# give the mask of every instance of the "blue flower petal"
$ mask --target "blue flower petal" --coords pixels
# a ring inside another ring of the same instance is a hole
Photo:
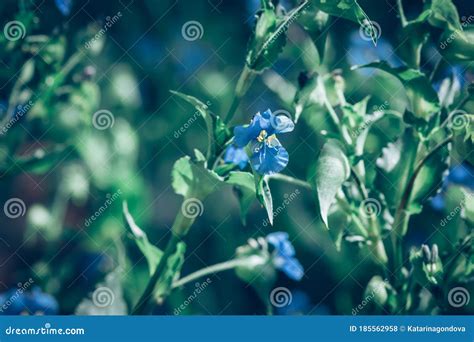
[[[253,144],[253,150],[254,152],[251,157],[251,163],[256,172],[263,175],[268,175],[280,172],[287,166],[289,160],[289,156],[287,151],[280,143],[275,137],[271,143],[259,143]]]
[[[249,160],[248,156],[244,148],[241,148],[230,145],[226,150],[224,157],[224,162],[226,163],[238,165],[241,170],[245,168]]]
[[[281,269],[288,277],[296,281],[300,281],[304,275],[304,271],[303,267],[299,261],[295,258],[288,258],[284,264]]]
[[[234,142],[236,146],[240,147],[244,147],[250,142],[257,139],[262,130],[267,131],[268,136],[273,134],[274,130],[271,124],[270,120],[272,116],[271,111],[267,110],[263,114],[259,113],[256,114],[249,125],[241,126],[236,126],[234,129],[234,134],[235,138]]]
[[[287,133],[293,131],[295,127],[295,125],[291,119],[285,115],[274,115],[271,120],[273,128],[274,128],[274,133],[278,134]]]
[[[275,232],[267,235],[266,240],[267,238],[267,242],[273,246],[279,255],[290,257],[292,257],[295,255],[295,251],[293,246],[289,240],[289,236],[288,233],[284,232]]]
[[[73,0],[55,0],[55,3],[58,9],[64,16],[68,16],[70,15],[73,4]]]

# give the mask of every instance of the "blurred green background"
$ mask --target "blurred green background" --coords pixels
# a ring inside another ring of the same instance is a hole
[[[23,47],[2,47],[0,102],[7,108],[19,71],[27,60],[33,56],[35,72],[29,83],[31,92],[39,95],[32,110],[0,140],[1,161],[15,172],[3,172],[0,181],[0,204],[11,198],[20,198],[26,205],[26,215],[13,219],[0,215],[0,293],[32,277],[36,285],[58,301],[60,314],[73,314],[78,304],[119,264],[121,253],[126,254],[125,300],[132,305],[148,280],[148,266],[133,242],[128,237],[122,219],[122,200],[127,200],[132,214],[153,243],[163,248],[176,213],[180,210],[181,200],[172,190],[170,171],[177,158],[205,149],[205,123],[200,119],[189,121],[195,116],[194,109],[171,94],[168,90],[177,90],[209,102],[212,112],[223,114],[227,111],[245,58],[247,42],[252,31],[259,0],[230,1],[214,0],[186,1],[75,1],[69,16],[62,15],[52,0],[26,2],[32,18]],[[282,275],[277,284],[290,288],[294,296],[294,306],[282,313],[326,314],[349,314],[362,301],[366,284],[377,270],[377,266],[361,256],[356,244],[343,243],[341,251],[337,251],[330,236],[320,222],[312,195],[303,189],[276,219],[274,228],[266,224],[264,210],[255,202],[245,226],[241,224],[237,199],[230,187],[206,198],[204,213],[196,222],[187,239],[188,247],[183,274],[229,259],[248,238],[262,236],[274,231],[288,231],[305,270],[305,277],[298,284]],[[385,75],[350,71],[350,66],[383,58],[397,64],[397,16],[394,1],[361,1],[361,5],[381,27],[381,41],[375,48],[369,41],[360,41],[358,25],[342,19],[332,20],[325,64],[327,71],[338,70],[345,80],[348,100],[353,103],[371,94],[369,108],[387,107],[400,111],[407,105],[404,96],[395,94],[400,85]],[[300,72],[310,69],[312,53],[306,50],[306,36],[300,27],[292,25],[289,32],[289,42],[275,65],[258,78],[242,101],[233,123],[245,124],[257,111],[289,109],[282,99],[267,87],[279,76],[296,86]],[[266,310],[252,288],[241,281],[231,271],[212,276],[213,283],[183,311],[187,314],[262,314]],[[294,133],[281,138],[291,155],[286,174],[305,179],[310,161],[315,159],[324,138],[319,132],[328,128],[322,118],[310,117],[300,121]],[[456,224],[451,222],[453,237],[433,234],[433,229],[457,203],[445,201],[442,208],[428,205],[416,219],[407,243],[418,247],[422,243],[437,243],[442,251],[447,239],[455,239]],[[84,36],[93,34],[120,12],[120,16],[100,40],[104,45],[99,54],[86,53],[48,100],[42,89],[84,43]],[[171,314],[195,289],[194,283],[175,291],[166,303],[155,310],[155,314]],[[10,157],[49,152],[57,148],[62,151],[33,170]],[[366,153],[376,159],[393,127],[387,126],[374,132]],[[114,125],[102,131],[89,126],[91,115],[101,109],[112,112]],[[202,25],[202,38],[190,42],[183,38],[182,26],[193,19]],[[13,20],[19,11],[19,1],[1,1],[0,8],[2,24]],[[297,187],[272,182],[274,204],[277,208]],[[463,82],[472,82],[471,63],[445,66],[447,76],[452,69],[461,70]],[[428,46],[423,52],[423,67],[430,71],[438,59],[436,49]],[[474,15],[474,4],[470,1],[454,1],[461,16]],[[421,1],[405,1],[407,16],[420,12]],[[108,198],[112,203],[88,225],[85,221],[102,207]],[[372,303],[365,308],[365,313],[384,313]],[[47,39],[36,56],[38,47],[32,37]],[[295,5],[290,0],[280,4],[288,10]],[[292,98],[292,90],[285,87],[282,96]],[[335,218],[335,225],[344,226],[344,220]]]

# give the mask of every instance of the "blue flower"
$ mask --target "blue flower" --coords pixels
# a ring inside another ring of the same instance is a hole
[[[26,313],[31,314],[35,314],[54,315],[58,313],[59,307],[57,302],[53,296],[42,292],[39,287],[34,287],[31,292],[25,292],[20,289],[12,289],[0,295],[0,307],[3,309],[0,314],[7,315],[18,315]]]
[[[241,148],[230,145],[226,150],[224,157],[224,161],[225,163],[238,165],[241,170],[245,168],[249,160],[247,153],[246,153],[244,148]]]
[[[55,0],[55,2],[56,6],[61,13],[65,16],[69,16],[69,13],[70,15],[73,4],[73,0]]]
[[[258,173],[263,175],[277,173],[284,169],[287,165],[289,160],[289,156],[286,150],[277,139],[276,135],[293,131],[294,127],[294,123],[289,118],[284,115],[274,115],[269,109],[262,114],[257,113],[254,117],[249,125],[235,127],[234,132],[235,138],[234,142],[237,147],[243,148],[249,144],[253,153],[250,159],[252,166]]]
[[[304,270],[302,266],[299,261],[295,257],[295,250],[292,244],[289,240],[288,234],[284,232],[275,232],[267,235],[266,240],[274,249],[273,254],[273,262],[276,268],[282,271],[290,278],[297,281],[301,280],[304,274]]]

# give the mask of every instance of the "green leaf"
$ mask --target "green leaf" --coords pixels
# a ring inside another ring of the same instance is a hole
[[[246,172],[234,171],[236,172],[230,172],[229,177],[226,181],[226,183],[233,185],[234,189],[239,201],[240,207],[240,212],[241,218],[243,225],[246,225],[246,217],[249,210],[256,198],[256,193],[254,176],[250,173]]]
[[[190,157],[186,156],[181,158],[175,162],[172,172],[172,185],[175,192],[180,195],[186,198],[196,198],[202,200],[219,187],[224,180],[215,173],[216,172],[207,169],[202,162],[197,163],[192,161]]]
[[[308,1],[305,1],[282,18],[277,18],[274,9],[269,7],[264,9],[257,22],[254,36],[249,45],[246,61],[247,66],[252,70],[257,71],[261,71],[269,67],[275,62],[286,43],[286,33],[290,24],[294,22],[303,10],[308,5]]]
[[[471,62],[474,58],[474,29],[467,29],[464,31],[445,31],[439,40],[440,52],[444,58],[445,58],[450,62]]]
[[[417,176],[417,177],[413,186],[412,192],[407,209],[410,213],[420,213],[424,204],[428,199],[436,194],[437,190],[441,187],[444,173],[448,168],[448,157],[449,155],[447,146],[446,147],[436,152],[424,165]]]
[[[125,201],[123,204],[123,213],[125,221],[127,227],[131,232],[133,236],[134,240],[138,247],[145,257],[147,261],[150,275],[154,273],[159,262],[163,254],[161,250],[149,242],[148,238],[145,232],[138,227],[133,218],[129,212],[127,203]]]
[[[227,136],[230,135],[225,125],[219,117],[219,116],[212,114],[210,110],[209,111],[209,106],[198,99],[192,96],[188,95],[175,91],[169,91],[173,94],[179,97],[193,106],[200,114],[203,118],[205,122],[207,130],[208,137],[208,141],[207,160],[216,154],[216,146],[218,145],[222,146],[226,140]]]
[[[452,124],[453,132],[453,158],[458,165],[464,161],[470,162],[469,163],[474,166],[474,115],[461,112],[456,113],[458,114],[452,114],[452,119],[450,119]]]
[[[364,68],[376,68],[384,71],[399,79],[405,88],[409,102],[408,109],[418,118],[422,119],[427,122],[433,114],[439,111],[441,107],[440,106],[438,96],[431,84],[424,74],[417,70],[405,67],[393,68],[386,62],[376,62],[365,65],[353,67],[353,69]]]
[[[374,44],[377,45],[377,40],[380,34],[377,30],[372,23],[370,19],[356,0],[311,0],[310,3],[316,8],[331,15],[344,18],[355,22],[360,24],[364,29],[372,38]]]
[[[464,195],[464,199],[462,203],[463,210],[462,211],[462,217],[466,220],[472,225],[474,225],[474,193],[472,190],[466,189],[462,189],[462,191]]]
[[[430,27],[426,21],[432,12],[428,10],[423,12],[417,19],[409,22],[401,31],[400,44],[397,49],[397,53],[405,62],[410,68],[419,69],[421,58],[421,50],[429,37],[430,31]]]
[[[341,189],[342,185],[350,176],[350,165],[343,149],[338,141],[330,138],[323,146],[317,162],[311,169],[309,177],[309,181],[316,191],[322,220],[328,229],[328,216],[329,210],[335,199],[337,192]]]
[[[255,173],[254,172],[254,176],[256,188],[256,195],[258,200],[261,204],[266,210],[270,224],[273,225],[273,205],[272,196],[267,177],[261,176]]]
[[[167,263],[167,267],[163,274],[158,281],[158,285],[154,292],[155,299],[159,301],[163,296],[167,296],[171,291],[173,282],[177,280],[180,276],[181,270],[185,260],[186,244],[183,242],[179,242],[176,247],[175,253],[168,258]]]
[[[377,175],[375,181],[376,188],[384,195],[392,215],[398,205],[405,187],[413,171],[416,160],[419,141],[413,128],[407,128],[401,137],[394,143],[390,143],[382,151],[382,156],[376,160],[377,168]]]
[[[321,65],[323,62],[328,31],[327,26],[329,20],[329,16],[328,14],[313,7],[306,7],[301,13],[298,19],[298,21],[308,33],[314,44],[318,53],[319,57],[319,64]]]
[[[459,15],[456,7],[451,0],[432,0],[427,3],[425,7],[430,9],[430,15],[428,20],[431,25],[444,29],[448,29],[451,31],[455,31],[459,30],[462,31],[462,27],[460,21]]]

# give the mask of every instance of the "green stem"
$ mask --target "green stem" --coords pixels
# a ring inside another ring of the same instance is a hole
[[[407,19],[405,15],[403,7],[402,0],[397,0],[397,4],[398,10],[399,13],[402,26],[405,27],[407,24]]]
[[[160,277],[167,266],[167,262],[170,256],[175,252],[178,243],[182,239],[173,233],[172,236],[167,245],[161,258],[159,263],[156,268],[143,293],[132,312],[132,315],[141,315],[145,314],[147,309],[154,290],[157,284]]]
[[[224,271],[232,269],[245,264],[248,258],[237,258],[239,259],[234,259],[224,262],[209,266],[205,268],[199,270],[184,277],[173,283],[172,288],[173,289],[180,287],[186,284],[196,280],[207,275],[213,274]]]
[[[312,190],[312,188],[311,184],[305,181],[289,176],[276,173],[278,174],[273,174],[269,176],[268,175],[268,180],[278,180],[306,188],[310,190]]]
[[[394,222],[391,233],[391,239],[394,256],[393,274],[394,273],[398,272],[401,268],[403,264],[403,254],[400,237],[405,235],[410,215],[405,211],[408,205],[412,190],[418,175],[425,164],[435,153],[452,141],[453,137],[449,136],[430,151],[416,166],[406,186],[401,198],[400,203],[396,211]]]
[[[230,108],[225,118],[224,123],[228,124],[232,119],[239,105],[242,98],[246,93],[256,77],[256,73],[250,69],[246,64],[242,71],[236,86],[234,98]]]

